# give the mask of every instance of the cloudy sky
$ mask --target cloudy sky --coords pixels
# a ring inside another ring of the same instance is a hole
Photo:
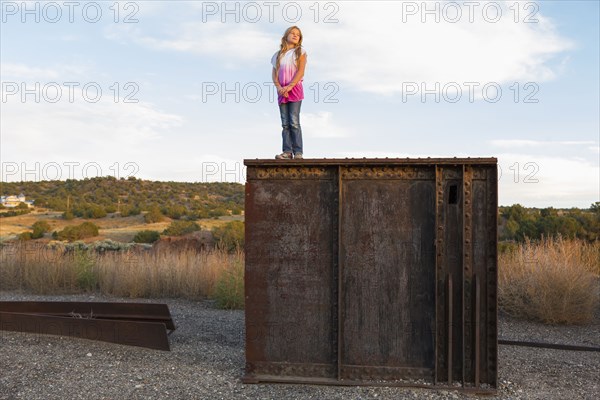
[[[281,151],[281,127],[275,92],[270,82],[271,60],[284,30],[293,24],[301,27],[308,56],[301,115],[305,157],[498,157],[500,170],[499,191],[501,205],[519,204],[538,207],[587,207],[600,198],[599,1],[417,1],[228,2],[170,1],[21,2],[1,0],[0,67],[2,87],[0,109],[0,151],[3,181],[61,179],[111,175],[173,181],[244,181],[243,158],[271,158]]]

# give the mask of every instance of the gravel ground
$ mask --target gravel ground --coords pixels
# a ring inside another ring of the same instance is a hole
[[[353,387],[271,384],[241,384],[244,366],[244,312],[217,310],[211,301],[196,302],[178,299],[140,300],[135,302],[159,302],[168,304],[178,329],[170,337],[171,353],[80,339],[0,331],[0,399],[163,399],[412,399],[448,399],[477,398],[456,391],[374,387]],[[506,346],[499,346],[499,387],[497,396],[482,396],[487,399],[596,399],[600,394],[600,353],[594,353]],[[502,338],[600,346],[600,314],[594,323],[584,327],[553,327],[516,320],[501,316],[499,322],[499,334]],[[41,296],[11,292],[0,292],[0,300],[127,301],[131,299],[84,295],[68,296]]]

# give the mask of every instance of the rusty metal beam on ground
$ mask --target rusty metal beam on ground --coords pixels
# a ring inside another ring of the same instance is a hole
[[[176,329],[168,308],[167,304],[143,303],[88,302],[64,302],[20,301],[0,301],[0,312],[5,312],[29,314],[39,314],[72,317],[81,317],[99,319],[126,320],[144,322],[161,322],[165,324],[166,328],[171,331]]]
[[[498,344],[503,345],[508,345],[528,347],[555,349],[561,350],[580,351],[600,352],[600,346],[588,346],[574,345],[540,342],[522,341],[502,339],[498,339]]]
[[[170,350],[167,334],[167,330],[172,331],[176,329],[166,304],[123,303],[77,302],[0,302],[0,330],[56,335],[88,339],[168,351]]]

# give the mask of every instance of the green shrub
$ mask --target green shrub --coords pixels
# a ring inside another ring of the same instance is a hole
[[[232,221],[224,225],[213,228],[212,233],[217,247],[230,251],[244,248],[244,223],[240,221]]]
[[[22,202],[20,202],[15,208],[15,209],[22,210],[28,210],[29,208],[29,207],[26,203]]]
[[[194,218],[200,219],[209,218],[209,215],[207,210],[203,208],[198,208],[200,209],[195,210],[193,214]]]
[[[131,206],[125,205],[127,206],[122,206],[121,209],[120,213],[121,217],[125,217],[138,215],[142,212],[141,211],[139,207]]]
[[[53,234],[53,238],[60,240],[70,240],[68,241],[78,240],[90,237],[98,236],[99,229],[96,225],[90,222],[85,222],[78,225],[65,227],[65,228],[57,233],[55,238]]]
[[[33,231],[32,234],[32,239],[35,239],[43,237],[44,233],[49,232],[51,228],[48,222],[43,220],[39,220],[41,221],[36,221],[32,226]]]
[[[103,207],[96,204],[88,203],[85,203],[77,205],[73,208],[73,214],[78,217],[83,218],[104,218],[107,214],[106,210]]]
[[[134,236],[133,241],[136,243],[153,243],[160,239],[160,234],[158,231],[150,230],[144,230],[136,233],[135,238]]]
[[[77,248],[74,253],[74,259],[76,270],[78,287],[87,291],[92,291],[96,289],[97,285],[97,278],[94,269],[95,265],[94,258],[87,249],[81,249]]]
[[[163,232],[164,235],[175,236],[181,236],[192,232],[201,230],[201,227],[195,221],[175,220],[177,221],[172,221],[168,228],[166,228]]]
[[[216,217],[229,215],[228,211],[222,206],[218,206],[208,211],[208,216],[211,217]]]
[[[13,209],[11,210],[6,212],[0,213],[0,218],[11,217],[15,216],[24,215],[29,213],[32,211],[29,209],[25,209],[17,210]]]
[[[241,215],[242,209],[239,207],[232,207],[232,215]]]
[[[105,217],[107,216],[107,212],[106,211],[103,207],[95,205],[92,205],[92,206],[85,210],[85,218],[92,218],[96,219]]]
[[[187,210],[185,206],[177,204],[178,205],[172,205],[166,208],[165,211],[165,215],[173,219],[180,219],[184,216],[187,215]]]
[[[235,262],[231,268],[222,272],[216,284],[214,296],[218,307],[224,309],[244,309],[244,265],[240,262]]]
[[[164,217],[160,210],[157,206],[153,206],[144,216],[144,221],[147,223],[151,223],[160,222],[164,220]]]
[[[23,241],[31,240],[32,238],[32,232],[28,232],[23,232],[22,233],[18,235],[18,240]]]

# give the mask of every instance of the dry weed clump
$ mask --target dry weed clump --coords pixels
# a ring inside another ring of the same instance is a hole
[[[92,249],[72,249],[67,251],[61,247],[53,248],[29,241],[0,246],[0,290],[22,289],[41,294],[62,294],[95,291],[116,296],[133,297],[180,297],[194,299],[214,297],[218,280],[227,272],[239,270],[239,265],[245,265],[243,252],[229,253],[221,250],[207,251],[198,251],[189,248],[181,249],[152,249],[134,248],[117,251],[96,251]]]
[[[590,243],[575,239],[564,239],[559,238],[544,238],[538,242],[527,241],[499,255],[498,280],[498,299],[500,308],[510,315],[551,324],[584,324],[592,320],[599,304],[600,294],[600,242]]]

